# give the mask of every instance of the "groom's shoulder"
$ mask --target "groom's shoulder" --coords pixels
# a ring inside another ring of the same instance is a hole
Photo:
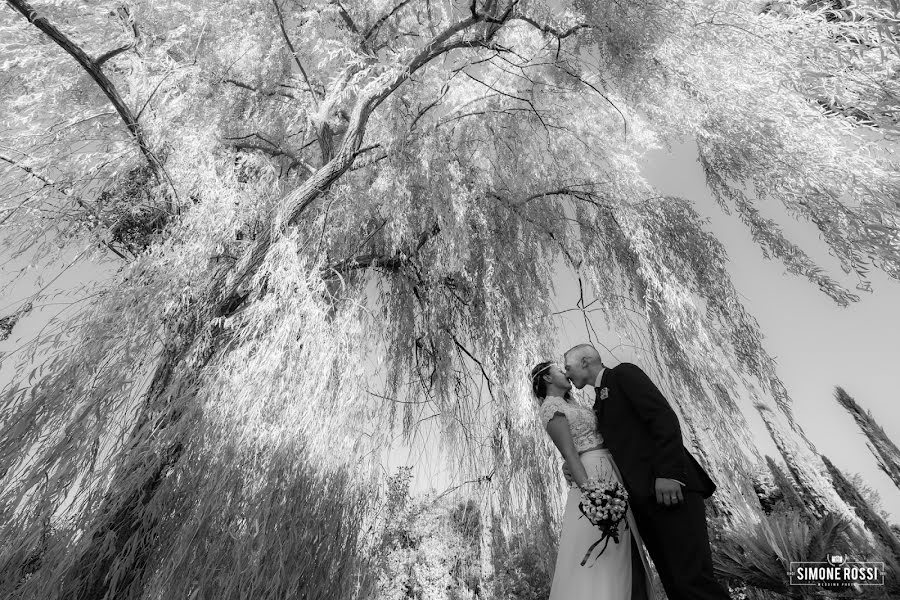
[[[629,362],[623,362],[610,369],[617,378],[621,378],[625,380],[638,381],[645,381],[650,379],[649,377],[643,369],[637,365]]]
[[[632,363],[628,362],[622,362],[615,366],[616,367],[611,367],[610,371],[617,372],[630,372],[638,371],[643,372],[640,367]]]

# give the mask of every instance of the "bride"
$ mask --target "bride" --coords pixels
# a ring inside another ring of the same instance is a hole
[[[648,560],[630,508],[627,512],[626,520],[619,525],[619,543],[610,541],[604,552],[598,557],[596,548],[582,567],[581,562],[589,547],[601,537],[600,531],[580,512],[581,488],[590,479],[622,482],[621,475],[597,429],[596,415],[591,409],[579,406],[572,401],[570,392],[572,385],[558,366],[550,362],[541,362],[532,369],[532,390],[541,402],[539,413],[548,433],[565,460],[577,487],[570,485],[565,508],[558,553],[549,600],[653,600],[655,596],[649,574]]]

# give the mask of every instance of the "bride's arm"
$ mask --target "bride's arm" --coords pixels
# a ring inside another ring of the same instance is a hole
[[[562,413],[558,413],[547,422],[546,430],[568,465],[574,480],[579,487],[584,486],[588,480],[588,476],[573,441],[567,418]]]

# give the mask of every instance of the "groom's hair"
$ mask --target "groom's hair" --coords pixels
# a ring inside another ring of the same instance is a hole
[[[571,348],[564,354],[564,357],[567,361],[569,354],[575,352],[587,355],[600,361],[600,354],[592,344],[588,343],[584,343],[575,346]]]

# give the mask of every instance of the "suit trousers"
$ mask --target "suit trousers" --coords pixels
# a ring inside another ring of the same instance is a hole
[[[712,559],[709,545],[704,500],[698,492],[683,491],[684,501],[674,506],[657,504],[654,496],[636,503],[632,498],[632,511],[648,552],[656,567],[669,600],[731,600],[727,590],[714,578]]]

